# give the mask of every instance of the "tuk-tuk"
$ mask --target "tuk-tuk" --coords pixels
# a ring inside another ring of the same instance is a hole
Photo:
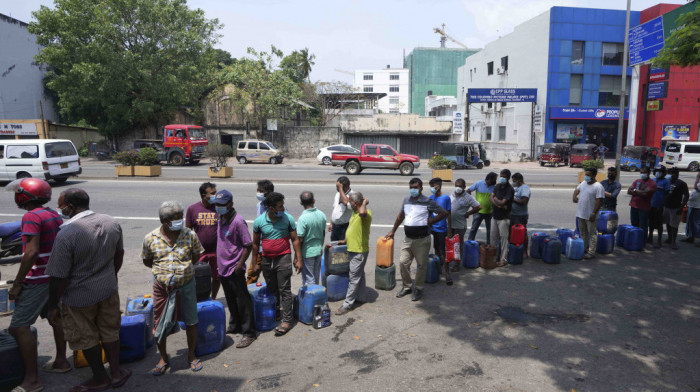
[[[479,156],[485,166],[490,166],[490,161],[488,158],[486,151],[485,145],[482,143],[478,143]]]
[[[570,153],[569,166],[572,167],[575,165],[581,165],[583,161],[595,159],[597,152],[597,144],[574,144]]]
[[[449,167],[451,169],[462,169],[475,167],[475,168],[479,169],[483,168],[484,163],[480,158],[479,151],[479,147],[477,143],[453,142],[447,142],[441,141],[439,144],[439,149],[438,154],[441,155],[450,162]]]
[[[540,166],[544,166],[546,164],[550,164],[555,167],[558,167],[560,163],[567,165],[569,164],[571,147],[569,143],[545,143],[542,147],[542,151],[539,157],[539,162]]]
[[[620,164],[620,169],[628,171],[639,171],[642,166],[654,167],[660,163],[660,158],[659,149],[655,147],[641,146],[625,146],[623,149]]]

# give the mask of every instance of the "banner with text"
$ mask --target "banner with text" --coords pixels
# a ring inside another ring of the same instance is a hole
[[[691,124],[664,124],[662,127],[662,140],[690,140],[690,136]]]
[[[0,123],[0,135],[11,135],[15,136],[20,135],[26,136],[31,135],[38,135],[37,130],[36,123]]]
[[[468,103],[479,103],[512,102],[536,102],[537,98],[537,88],[504,89],[474,88],[470,88],[467,92],[467,97]]]
[[[455,112],[453,116],[453,128],[452,133],[458,135],[462,135],[464,132],[464,120],[463,113],[461,112]]]
[[[619,119],[619,109],[609,108],[591,108],[569,107],[551,107],[549,119],[567,119],[590,120],[615,120]],[[629,115],[629,109],[625,109],[624,118],[627,119]]]

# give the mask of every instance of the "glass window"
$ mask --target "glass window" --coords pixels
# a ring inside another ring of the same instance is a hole
[[[387,155],[392,156],[394,155],[393,150],[387,147],[380,147],[379,151],[379,155]]]
[[[390,108],[390,109],[389,113],[394,114],[395,114],[399,113],[399,109],[397,108]]]
[[[168,129],[166,132],[166,136],[168,137],[172,137],[173,135],[173,131],[172,129]]]
[[[270,150],[269,146],[265,143],[259,143],[259,146],[261,150]]]
[[[53,158],[69,156],[76,156],[77,152],[72,143],[70,142],[55,142],[45,144],[45,152],[47,158]]]
[[[369,73],[365,73],[364,75],[363,73],[363,80],[369,80],[369,81],[373,80],[373,74]]]
[[[272,142],[267,142],[267,145],[272,149],[277,149]]]
[[[696,145],[686,145],[685,148],[685,153],[688,154],[700,154],[700,146]]]
[[[241,149],[245,149],[246,142],[241,141],[243,142],[239,142],[237,148]]]
[[[399,105],[399,98],[397,97],[390,97],[389,101],[390,105]]]
[[[499,141],[505,141],[506,139],[506,127],[504,126],[499,126]]]
[[[390,80],[399,80],[399,74],[397,73],[391,73],[390,76]]]
[[[505,71],[509,70],[508,69],[508,56],[505,56],[501,58],[501,68]]]
[[[258,149],[258,143],[256,142],[249,142],[248,145],[248,149]]]
[[[581,104],[582,84],[582,76],[584,75],[578,74],[571,74],[570,84],[570,88],[569,90],[570,94],[569,101],[569,105],[575,106],[579,106]]]
[[[185,138],[185,130],[183,129],[176,129],[175,132],[175,137],[178,138]]]
[[[486,126],[488,127],[485,127],[485,138],[483,139],[490,141],[492,137],[492,129],[490,126]]]
[[[7,145],[7,158],[11,159],[32,158],[39,158],[38,145]]]
[[[391,87],[390,85],[389,91],[392,92],[399,92],[399,86],[397,85],[392,85]]]
[[[600,75],[599,98],[598,106],[619,106],[621,82],[621,76],[613,75]],[[626,86],[626,105],[629,104],[630,79],[628,76]]]
[[[373,92],[373,86],[364,86],[363,91],[364,92],[371,92],[369,93]]]
[[[337,146],[332,146],[327,148],[328,151],[340,151],[341,149],[341,147]]]
[[[681,150],[681,144],[677,143],[669,143],[666,148],[666,151],[671,152],[680,152]]]
[[[573,41],[572,44],[572,49],[571,64],[583,64],[584,53],[585,45],[584,41]]]
[[[4,146],[0,146],[0,159],[4,158]]]
[[[199,128],[189,128],[188,132],[190,140],[191,139],[205,139],[204,130],[205,129]]]
[[[605,43],[605,41],[602,45],[602,65],[622,65],[623,56],[624,52],[624,43]]]
[[[487,73],[488,75],[492,75],[494,71],[494,63],[492,62],[488,62],[487,65]]]

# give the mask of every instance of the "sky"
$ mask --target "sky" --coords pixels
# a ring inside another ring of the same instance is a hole
[[[229,52],[235,57],[246,56],[247,46],[266,51],[272,44],[288,53],[296,49],[308,48],[316,57],[311,76],[312,81],[339,80],[352,83],[352,76],[336,70],[348,71],[383,68],[389,65],[396,68],[402,67],[404,51],[407,55],[414,47],[439,47],[439,35],[432,30],[445,22],[447,33],[470,48],[482,48],[485,44],[511,32],[515,26],[544,12],[553,6],[626,9],[626,1],[621,0],[373,0],[327,1],[307,0],[188,0],[189,7],[203,9],[208,18],[217,18],[225,26],[218,32],[221,36],[216,46]],[[25,22],[32,21],[31,12],[43,5],[53,8],[54,0],[1,0],[0,12]],[[632,11],[639,11],[657,4],[659,0],[632,0]],[[664,0],[665,3],[685,4],[686,0]],[[447,47],[459,47],[448,40]]]

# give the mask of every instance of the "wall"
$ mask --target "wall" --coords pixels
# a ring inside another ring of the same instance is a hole
[[[44,95],[43,83],[44,71],[43,67],[35,63],[33,58],[41,48],[36,42],[35,36],[27,31],[27,24],[0,13],[0,47],[2,51],[0,58],[0,119],[34,119],[41,118],[41,113],[39,101],[43,101],[43,109],[44,119],[56,122],[60,120],[54,109],[54,104],[52,100]]]
[[[404,68],[388,68],[384,69],[379,69],[355,70],[354,83],[353,87],[360,93],[364,91],[364,86],[372,86],[374,93],[385,93],[388,95],[378,100],[378,108],[383,113],[409,113],[409,70]],[[390,74],[398,74],[400,80],[390,80]],[[399,86],[399,92],[390,92],[390,86]],[[372,74],[373,80],[364,80],[364,74]],[[390,104],[391,98],[398,98],[398,105],[394,105]]]
[[[547,104],[547,68],[550,12],[547,11],[515,27],[514,31],[486,45],[484,49],[466,58],[463,66],[459,68],[457,96],[459,110],[467,113],[466,93],[469,88],[536,88],[538,92],[537,97],[537,104],[543,107]],[[470,119],[465,140],[485,142],[492,161],[518,160],[522,153],[530,156],[532,130],[532,103],[508,103],[504,106],[494,103],[490,109],[486,103],[470,103],[469,113]],[[495,70],[501,66],[501,58],[508,55],[508,69],[501,75]],[[505,140],[499,140],[499,127],[506,127]],[[489,62],[494,62],[494,73],[488,76],[487,66]],[[543,143],[543,133],[538,133],[535,140],[536,146]],[[486,128],[491,127],[491,138],[487,139]]]
[[[48,131],[50,139],[70,139],[76,147],[77,149],[89,143],[94,142],[100,143],[105,141],[104,136],[100,134],[96,128],[77,127],[59,124],[49,124]]]
[[[285,157],[294,159],[307,158],[315,158],[318,154],[318,149],[330,145],[343,143],[343,135],[339,127],[288,127],[280,131],[263,131],[263,139],[271,142],[278,148],[282,150]]]
[[[371,116],[348,116],[342,115],[334,119],[334,125],[340,126],[345,133],[360,132],[379,132],[428,133],[450,133],[452,128],[452,122],[442,121],[438,121],[432,117],[422,117],[416,114],[378,114]]]

